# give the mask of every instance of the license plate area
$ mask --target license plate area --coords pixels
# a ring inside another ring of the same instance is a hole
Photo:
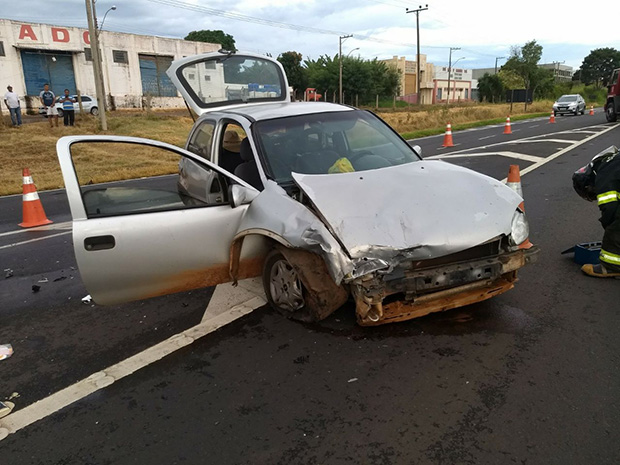
[[[418,294],[459,286],[477,281],[497,279],[500,275],[502,267],[500,261],[490,260],[485,260],[469,263],[463,263],[441,267],[434,269],[407,272],[406,276],[407,284],[407,292]]]

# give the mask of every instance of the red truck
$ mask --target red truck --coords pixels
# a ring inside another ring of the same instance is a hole
[[[608,122],[615,122],[620,112],[620,68],[614,70],[612,76],[611,80],[608,86],[608,94],[606,103],[605,107],[606,117]]]
[[[322,97],[322,94],[317,93],[317,92],[315,88],[307,88],[305,91],[306,101],[320,101]]]

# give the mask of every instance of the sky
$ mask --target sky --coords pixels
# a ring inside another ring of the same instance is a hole
[[[113,4],[118,9],[109,12],[104,24],[104,30],[182,38],[192,30],[219,29],[233,36],[240,51],[268,53],[275,57],[280,53],[293,50],[308,58],[315,59],[324,54],[333,56],[338,53],[339,36],[354,35],[343,41],[343,53],[367,59],[403,56],[415,61],[416,51],[416,14],[405,11],[427,6],[400,0],[238,0],[234,2],[227,0],[97,0],[96,6],[99,22]],[[620,48],[620,29],[604,27],[604,9],[590,25],[580,17],[579,9],[583,7],[574,0],[521,0],[517,2],[498,0],[429,0],[428,9],[419,13],[421,53],[426,54],[428,61],[438,66],[448,66],[450,46],[461,48],[452,52],[452,62],[466,68],[494,67],[496,60],[500,66],[509,55],[513,46],[520,46],[535,39],[543,48],[542,63],[560,62],[577,69],[592,49],[606,47]],[[67,26],[86,27],[85,0],[24,0],[20,2],[0,0],[0,18]],[[588,13],[593,15],[594,8],[587,8]]]

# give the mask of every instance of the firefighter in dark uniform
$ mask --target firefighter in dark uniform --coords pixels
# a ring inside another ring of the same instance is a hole
[[[582,271],[588,275],[598,277],[620,277],[620,154],[617,147],[613,146],[595,156],[590,163],[573,174],[573,184],[576,191],[580,196],[589,201],[596,200],[602,213],[600,221],[604,229],[604,233],[600,255],[600,264],[593,265],[589,264],[583,265]]]

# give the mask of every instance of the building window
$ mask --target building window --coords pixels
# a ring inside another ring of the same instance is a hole
[[[211,81],[211,76],[207,75],[204,76],[205,80],[206,81]]]
[[[216,69],[216,64],[214,60],[211,60],[204,63],[205,69]]]
[[[113,50],[113,61],[116,63],[120,63],[127,64],[128,62],[128,52],[126,51],[117,50]]]
[[[5,56],[5,54],[4,45],[2,41],[0,41],[0,56]]]
[[[84,48],[84,53],[86,62],[87,61],[93,61],[92,52],[91,48]]]

